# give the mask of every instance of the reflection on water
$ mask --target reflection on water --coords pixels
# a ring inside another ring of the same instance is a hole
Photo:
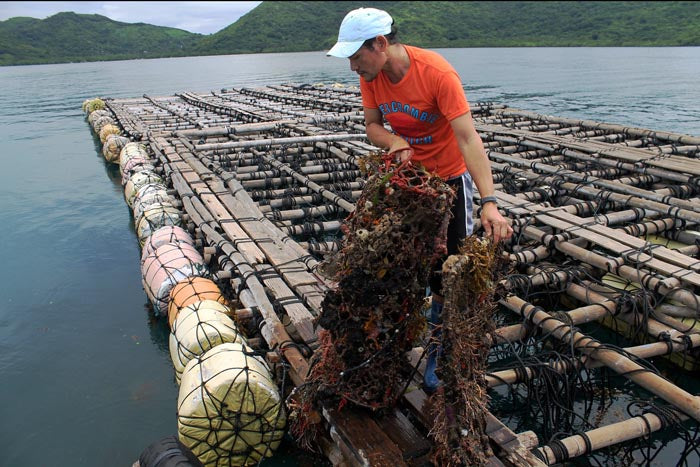
[[[0,68],[0,213],[4,222],[0,247],[0,398],[1,466],[129,466],[149,443],[176,432],[175,418],[177,390],[168,351],[168,329],[164,321],[154,321],[141,285],[140,252],[130,212],[124,201],[117,167],[104,164],[98,140],[94,138],[80,110],[83,100],[94,97],[162,96],[188,90],[202,91],[285,82],[357,84],[347,62],[318,52],[182,58]],[[694,48],[568,49],[440,49],[461,75],[470,101],[494,101],[537,112],[700,135],[700,48]],[[286,450],[268,465],[279,464],[297,454],[285,443]]]

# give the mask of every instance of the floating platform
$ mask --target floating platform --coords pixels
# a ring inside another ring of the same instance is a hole
[[[494,103],[473,103],[472,114],[491,161],[500,209],[512,221],[515,234],[506,247],[514,272],[503,281],[511,293],[501,300],[487,380],[493,394],[530,404],[533,425],[515,434],[507,425],[507,413],[492,405],[487,412],[487,431],[494,454],[488,465],[552,465],[632,440],[645,441],[651,433],[700,421],[700,396],[668,379],[645,360],[666,355],[689,371],[698,369],[700,337],[695,324],[700,312],[700,200],[700,137],[532,113]],[[321,261],[340,247],[342,221],[352,211],[365,183],[356,161],[375,149],[366,138],[359,89],[341,86],[283,84],[273,86],[123,99],[102,98],[122,134],[147,146],[154,167],[169,184],[168,194],[181,209],[186,228],[193,237],[251,343],[267,351],[267,359],[279,379],[286,377],[296,386],[303,384],[309,369],[309,359],[319,344],[314,323],[329,283],[315,271]],[[355,408],[326,407],[323,446],[326,457],[335,465],[428,465],[431,453],[429,399],[420,388],[422,349],[416,348],[410,357],[419,369],[397,408],[381,414]],[[581,400],[594,401],[603,391],[589,388],[601,370],[618,376],[648,396],[649,406],[625,415],[580,408]],[[479,231],[479,193],[475,193],[475,231]],[[557,407],[554,418],[541,404]],[[614,343],[600,340],[615,335]],[[617,337],[626,334],[624,347]]]

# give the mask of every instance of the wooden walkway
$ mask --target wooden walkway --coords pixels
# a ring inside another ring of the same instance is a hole
[[[607,367],[633,381],[687,417],[700,421],[700,398],[639,365],[636,359],[668,354],[682,355],[683,364],[694,369],[700,337],[691,318],[698,315],[700,300],[700,234],[694,231],[700,221],[700,138],[606,124],[540,115],[495,104],[473,104],[472,112],[492,163],[501,211],[513,220],[515,235],[508,252],[518,274],[509,279],[514,293],[502,302],[503,313],[513,312],[512,324],[499,327],[493,341],[494,350],[541,335],[576,347],[578,368]],[[255,320],[272,362],[284,358],[294,385],[301,384],[309,370],[309,357],[318,345],[314,324],[327,284],[314,270],[323,256],[338,250],[341,221],[351,212],[364,184],[355,159],[374,149],[365,138],[360,93],[353,88],[304,85],[279,85],[262,88],[104,100],[126,135],[147,145],[173,190],[193,237],[201,239],[217,277],[238,308],[239,320]],[[327,424],[326,456],[338,465],[426,465],[431,447],[427,437],[431,424],[418,373],[399,407],[382,417],[358,410],[323,411]],[[623,441],[593,430],[548,445],[528,431],[516,435],[489,412],[488,431],[494,450],[490,465],[547,465]],[[626,323],[629,329],[645,329],[644,344],[620,350],[580,333],[579,325],[608,319],[608,325]],[[539,374],[532,367],[494,371],[488,376],[491,387],[521,383]],[[619,289],[586,284],[585,280],[621,277],[625,287],[638,283],[649,294],[629,296]],[[569,309],[547,309],[536,293],[543,290],[566,296]],[[650,411],[635,438],[663,428],[664,421]],[[624,433],[619,423],[634,423],[634,417],[598,428]],[[642,313],[650,303],[663,305],[664,312]],[[671,239],[686,244],[676,250],[665,246]],[[644,235],[653,235],[663,241],[652,244]]]

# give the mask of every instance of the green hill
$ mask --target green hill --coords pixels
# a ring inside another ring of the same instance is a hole
[[[347,11],[362,6],[373,6],[387,10],[395,18],[401,42],[426,47],[608,46],[700,46],[700,2],[629,2],[625,1],[581,2],[478,1],[474,2],[353,1],[291,2],[266,1],[229,26],[212,35],[202,35],[171,28],[117,22],[102,16],[61,13],[43,20],[20,17],[0,22],[0,65],[163,57],[170,56],[327,50],[335,41],[339,24]]]
[[[195,50],[205,53],[232,53],[322,50],[330,48],[335,41],[340,21],[349,10],[364,6],[372,6],[386,10],[394,17],[402,42],[427,47],[508,47],[531,46],[681,46],[700,45],[700,2],[571,2],[486,1],[462,2],[367,1],[317,2],[292,2],[264,2],[235,23],[213,35],[202,38]]]
[[[10,65],[146,58],[183,55],[203,36],[174,28],[159,27],[142,23],[131,24],[114,21],[104,16],[78,14],[67,12],[57,14],[43,20],[21,17],[11,18],[0,23],[0,65]]]

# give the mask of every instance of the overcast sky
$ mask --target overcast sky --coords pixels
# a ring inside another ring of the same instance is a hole
[[[141,22],[159,26],[167,26],[204,34],[212,34],[226,27],[261,3],[260,1],[185,1],[181,2],[133,1],[94,2],[88,1],[61,2],[45,1],[14,1],[4,2],[0,1],[0,21],[17,16],[24,16],[42,19],[57,13],[70,11],[85,14],[99,14],[114,20],[129,23]]]

